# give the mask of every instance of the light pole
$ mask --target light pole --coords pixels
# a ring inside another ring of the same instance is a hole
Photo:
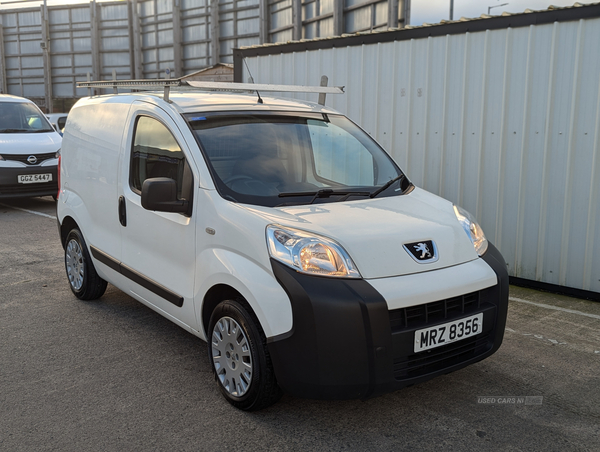
[[[504,6],[508,5],[510,3],[503,3],[503,4],[492,6],[488,6],[488,15],[490,15],[490,13],[491,9]]]

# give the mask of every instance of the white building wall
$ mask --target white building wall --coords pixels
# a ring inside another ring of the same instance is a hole
[[[329,76],[329,85],[346,86],[346,95],[328,96],[327,104],[346,114],[377,139],[405,171],[415,184],[459,204],[476,215],[488,237],[502,251],[512,276],[600,293],[600,18],[581,20],[347,47],[249,57],[246,61],[256,83],[285,83],[318,85],[322,74]],[[295,95],[300,99],[316,100],[316,95]],[[243,81],[247,81],[248,73],[244,65]]]

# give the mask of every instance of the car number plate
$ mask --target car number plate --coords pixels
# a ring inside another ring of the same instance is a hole
[[[39,183],[48,182],[52,181],[52,176],[51,172],[46,174],[38,174],[22,175],[18,175],[18,183],[28,184],[29,183]]]
[[[483,312],[479,314],[440,325],[416,331],[414,339],[414,351],[415,353],[449,344],[481,333],[483,329]]]

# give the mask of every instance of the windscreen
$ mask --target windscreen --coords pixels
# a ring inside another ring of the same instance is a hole
[[[402,173],[386,153],[364,132],[345,117],[341,115],[268,113],[227,113],[211,115],[187,114],[186,118],[206,158],[218,189],[222,196],[233,201],[268,206],[330,202],[363,199],[390,181],[397,179]],[[408,182],[403,179],[378,196],[389,196],[401,194]]]
[[[33,104],[24,102],[0,102],[0,133],[35,133],[50,132],[55,131],[45,117]]]

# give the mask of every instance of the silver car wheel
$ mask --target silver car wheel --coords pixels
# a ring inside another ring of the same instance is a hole
[[[80,290],[83,284],[84,276],[84,267],[82,250],[80,244],[75,240],[70,240],[67,245],[65,257],[68,277],[71,285],[75,290]]]
[[[240,325],[232,317],[223,317],[218,320],[213,329],[211,343],[211,351],[216,374],[225,390],[231,395],[237,397],[243,396],[249,389],[252,379],[252,360],[250,348],[246,334]]]

